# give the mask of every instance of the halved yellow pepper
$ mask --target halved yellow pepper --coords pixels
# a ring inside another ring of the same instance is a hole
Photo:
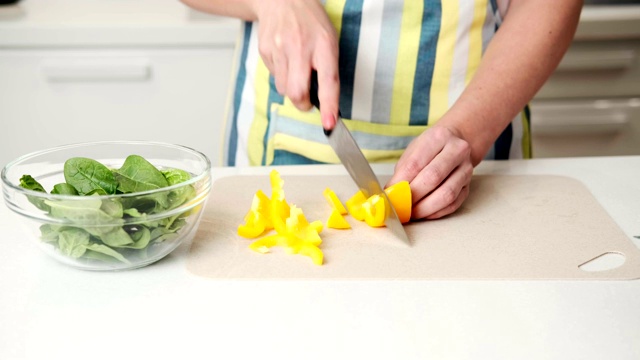
[[[411,218],[412,204],[412,195],[410,186],[408,181],[404,180],[394,184],[385,189],[385,191],[401,222],[405,223],[409,222]]]
[[[359,221],[363,221],[365,214],[362,208],[362,204],[368,199],[360,189],[358,192],[354,194],[351,198],[346,201],[346,207],[350,215]]]
[[[347,210],[337,196],[334,191],[329,188],[326,188],[323,192],[324,196],[332,207],[332,208],[336,210],[340,213],[339,214],[343,215],[347,214]]]
[[[334,209],[332,209],[332,211],[327,222],[327,227],[337,229],[350,229],[351,227],[350,225],[338,210]]]

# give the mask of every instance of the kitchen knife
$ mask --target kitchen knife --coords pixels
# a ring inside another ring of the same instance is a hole
[[[324,129],[324,132],[327,137],[329,143],[336,153],[338,157],[360,190],[368,197],[377,194],[384,198],[386,207],[385,212],[385,224],[399,240],[410,246],[410,241],[387,195],[382,188],[370,165],[361,151],[352,135],[342,120],[339,113],[334,129],[330,130]],[[316,108],[320,109],[318,94],[317,72],[312,72],[310,91],[310,101]]]

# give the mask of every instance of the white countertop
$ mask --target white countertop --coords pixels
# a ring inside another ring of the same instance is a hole
[[[640,281],[281,281],[247,281],[215,280],[195,276],[186,270],[188,243],[155,265],[133,271],[100,273],[75,270],[46,257],[32,241],[25,240],[16,216],[3,205],[0,212],[0,359],[169,358],[192,359],[204,358],[359,359],[640,359]],[[476,174],[554,174],[575,177],[584,183],[629,237],[640,234],[640,156],[606,158],[547,159],[482,163],[476,170]],[[282,175],[345,174],[341,166],[278,167]],[[266,174],[270,168],[221,168],[212,170],[216,177],[240,174]],[[375,165],[377,174],[391,174],[391,165]],[[632,239],[639,248],[640,239]]]

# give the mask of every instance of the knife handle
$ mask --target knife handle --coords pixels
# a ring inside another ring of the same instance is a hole
[[[311,74],[309,95],[311,104],[317,108],[318,110],[320,109],[320,105],[318,95],[318,85],[317,72],[316,70],[312,70]]]
[[[320,102],[318,96],[318,79],[317,72],[314,68],[311,73],[310,82],[309,97],[311,104],[320,110]],[[324,133],[327,137],[330,136],[332,131],[327,129],[323,128]],[[341,118],[341,113],[338,109],[338,117]]]

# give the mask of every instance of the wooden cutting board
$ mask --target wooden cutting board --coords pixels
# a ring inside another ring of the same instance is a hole
[[[410,223],[404,227],[413,244],[410,248],[395,240],[387,228],[372,228],[349,216],[345,217],[353,228],[349,230],[324,229],[321,234],[325,265],[315,266],[306,256],[286,254],[281,248],[273,248],[270,254],[258,254],[247,247],[252,242],[237,235],[236,230],[250,206],[253,195],[259,188],[270,196],[270,185],[268,176],[236,176],[219,179],[215,183],[188,256],[187,266],[190,271],[200,276],[224,279],[487,279],[640,279],[640,252],[581,182],[566,176],[530,176],[474,175],[471,184],[471,195],[454,215],[443,219]],[[302,208],[309,221],[329,219],[330,207],[321,193],[327,187],[331,187],[343,202],[357,191],[349,176],[283,176],[285,193],[288,202]],[[620,266],[602,271],[586,271],[580,266],[607,253],[624,255],[624,263]]]

